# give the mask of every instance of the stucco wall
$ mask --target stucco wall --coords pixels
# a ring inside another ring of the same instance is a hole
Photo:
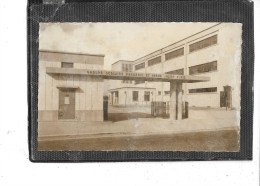
[[[61,67],[61,61],[54,61],[58,59],[54,57],[52,62],[49,55],[48,61],[42,60],[42,58],[39,59],[39,80],[38,103],[38,121],[54,121],[58,119],[59,101],[59,91],[58,87],[77,86],[80,87],[75,90],[75,100],[76,120],[87,121],[103,121],[103,115],[103,79],[99,78],[80,75],[70,75],[48,74],[46,72],[46,67]],[[100,64],[100,60],[97,64],[90,62],[76,62],[69,60],[75,64],[73,68],[84,69],[93,69],[102,70],[104,66]],[[46,54],[44,58],[46,60]]]
[[[183,86],[184,94],[183,99],[189,102],[189,106],[208,107],[220,107],[220,91],[223,91],[223,86],[228,85],[232,87],[232,107],[236,109],[240,109],[240,90],[241,68],[241,43],[242,25],[240,24],[221,23],[214,26],[164,48],[134,61],[134,64],[138,64],[144,60],[146,63],[146,68],[142,70],[143,72],[152,73],[164,73],[182,68],[186,68],[184,71],[189,75],[189,67],[210,62],[217,61],[217,71],[198,74],[193,74],[196,76],[207,76],[212,79],[208,82],[184,84]],[[193,52],[189,52],[189,45],[196,42],[217,34],[218,36],[218,40],[217,44]],[[149,82],[143,85],[135,85],[139,87],[142,86],[156,88],[156,92],[161,91],[162,95],[166,91],[170,91],[169,83]],[[176,50],[181,47],[184,47],[185,55],[181,56],[165,61],[164,56],[168,52]],[[189,94],[188,89],[205,88],[209,87],[217,87],[217,92],[211,93],[203,93]],[[162,56],[162,62],[158,64],[148,67],[147,64],[147,60],[158,56]],[[169,96],[165,95],[159,96],[157,95],[156,100],[169,101]],[[141,69],[137,71],[141,72]]]

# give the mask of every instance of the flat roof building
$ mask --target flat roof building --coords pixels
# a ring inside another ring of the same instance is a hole
[[[184,101],[188,102],[189,106],[200,107],[211,107],[213,108],[224,107],[240,109],[240,103],[241,51],[241,40],[242,28],[241,24],[234,24],[218,23],[213,26],[199,32],[158,50],[133,61],[127,61],[121,60],[111,65],[113,70],[119,70],[129,72],[156,73],[180,75],[185,75],[208,76],[211,80],[207,82],[203,82],[188,84],[184,83],[182,88]],[[153,101],[169,102],[170,98],[170,82],[164,82],[132,81],[126,80],[119,81],[110,81],[109,96],[109,103],[115,105],[138,105],[149,104]]]
[[[56,121],[60,120],[83,121],[103,121],[103,79],[98,77],[94,77],[77,74],[58,74],[50,73],[50,70],[57,68],[69,72],[73,70],[91,69],[92,70],[103,70],[104,60],[104,55],[76,53],[72,53],[56,51],[40,50],[39,53],[39,78],[38,111],[38,121]]]

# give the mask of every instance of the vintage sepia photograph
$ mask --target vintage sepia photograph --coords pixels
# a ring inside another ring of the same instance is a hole
[[[144,22],[140,23],[56,23],[40,23],[39,37],[38,94],[38,150],[43,151],[196,151],[219,152],[240,152],[240,118],[241,86],[241,60],[242,24],[238,23],[167,22],[159,23]]]

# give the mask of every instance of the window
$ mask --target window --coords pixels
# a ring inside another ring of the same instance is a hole
[[[215,36],[212,36],[203,40],[197,42],[190,45],[189,46],[189,51],[191,52],[196,51],[201,49],[212,45],[217,44],[217,35],[213,35]]]
[[[122,80],[122,83],[129,84],[133,83],[132,82],[131,80]]]
[[[137,70],[145,68],[145,63],[144,62],[136,65],[135,66],[135,70]]]
[[[118,91],[115,91],[115,97],[118,98]]]
[[[169,95],[170,93],[170,91],[164,91],[165,96],[166,95]]]
[[[64,98],[64,104],[70,104],[70,98],[67,94]]]
[[[132,72],[132,64],[122,64],[122,71],[125,72]],[[133,82],[130,80],[122,80],[122,84],[123,83],[131,84]]]
[[[165,55],[165,59],[167,60],[178,57],[179,56],[185,55],[184,54],[184,48],[179,48],[181,49],[178,49],[174,51],[170,52],[166,54]]]
[[[133,101],[138,101],[138,91],[133,91]]]
[[[141,84],[145,83],[145,81],[135,81],[135,84]]]
[[[190,67],[189,68],[189,73],[190,75],[202,73],[207,72],[216,71],[217,69],[217,61],[213,61],[213,62],[203,64]]]
[[[161,95],[161,91],[158,91],[158,95]]]
[[[217,87],[211,87],[207,88],[203,88],[193,89],[189,89],[189,93],[204,93],[217,92]]]
[[[66,62],[62,62],[61,65],[62,68],[73,68],[73,63]]]
[[[148,60],[148,66],[151,66],[157,64],[161,62],[161,56],[154,58],[150,60]]]
[[[144,101],[150,101],[150,92],[149,91],[145,91],[144,94]]]
[[[184,68],[180,69],[172,71],[166,72],[166,74],[179,75],[184,75]]]
[[[125,72],[132,72],[132,64],[122,64],[122,71]]]

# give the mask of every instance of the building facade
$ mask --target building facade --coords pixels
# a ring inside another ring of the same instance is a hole
[[[145,81],[137,81],[129,80],[125,79],[127,80],[109,80],[109,104],[116,106],[121,106],[142,105],[150,105],[152,101],[156,101],[156,88],[154,87],[150,87],[140,86],[142,87],[135,86],[140,83],[142,84]],[[120,60],[112,64],[111,70],[114,71],[132,72],[134,71],[133,67],[133,61],[130,61]]]
[[[82,69],[103,70],[104,60],[104,55],[100,55],[76,53],[68,53],[55,51],[39,50],[39,79],[38,102],[38,121],[65,121],[103,121],[103,78],[94,77],[78,74],[69,74],[70,71],[76,69],[80,70]],[[60,69],[69,73],[65,74],[57,74],[49,73],[49,71],[55,69]]]
[[[237,24],[216,23],[215,25],[174,43],[149,54],[134,61],[124,61],[122,60],[112,64],[112,70],[121,70],[123,71],[130,70],[134,72],[151,73],[166,73],[178,75],[185,75],[208,76],[212,80],[205,82],[183,85],[183,99],[189,103],[189,106],[200,107],[210,107],[214,108],[223,107],[227,107],[236,109],[240,109],[240,99],[241,59],[241,44],[242,24]],[[150,97],[149,102],[154,101],[168,102],[170,98],[170,83],[166,82],[155,82],[119,81],[111,81],[109,91],[109,103],[115,105],[132,105],[130,104],[140,105],[144,105],[145,96],[149,91]]]

